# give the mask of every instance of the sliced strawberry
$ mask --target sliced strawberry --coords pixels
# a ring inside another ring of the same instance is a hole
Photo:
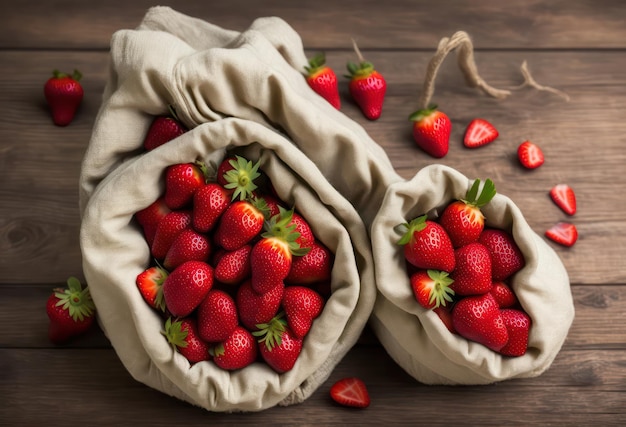
[[[576,199],[575,194],[571,187],[566,184],[558,184],[551,189],[549,194],[552,199],[556,205],[560,207],[564,212],[571,216],[575,214],[577,209],[576,204]]]
[[[525,168],[530,169],[534,169],[540,167],[544,162],[544,155],[542,151],[539,146],[529,141],[526,141],[519,145],[517,153],[519,161]]]
[[[418,303],[425,308],[429,309],[447,305],[447,303],[452,302],[452,296],[456,293],[450,286],[453,282],[447,272],[435,270],[420,270],[413,274],[410,278],[411,287],[414,295]]]
[[[558,222],[545,232],[545,236],[557,243],[567,247],[572,247],[577,240],[578,236],[577,229],[574,224],[563,222]]]
[[[470,122],[466,129],[464,137],[464,145],[468,148],[475,148],[483,146],[494,141],[499,135],[499,133],[493,125],[485,119],[477,118]]]
[[[354,377],[350,377],[346,378],[343,378],[333,384],[330,390],[330,395],[332,399],[340,405],[359,408],[367,408],[370,404],[370,397],[366,385],[361,379]]]

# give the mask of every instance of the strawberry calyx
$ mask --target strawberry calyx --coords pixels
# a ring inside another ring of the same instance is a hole
[[[471,187],[466,194],[465,198],[460,200],[468,205],[480,208],[490,202],[496,194],[495,183],[490,179],[485,180],[483,187],[481,192],[479,194],[480,179],[476,179],[473,183]]]
[[[259,338],[258,342],[265,345],[268,351],[272,351],[276,347],[281,345],[282,341],[282,336],[286,329],[287,323],[284,317],[286,312],[282,311],[267,323],[262,323],[255,325],[259,330],[252,332],[252,335]]]
[[[449,287],[455,281],[450,277],[448,272],[436,270],[427,270],[428,277],[433,280],[433,286],[430,293],[429,303],[434,304],[434,308],[442,306],[446,306],[447,302],[453,302],[452,296],[455,296],[455,291]]]
[[[437,110],[438,106],[435,104],[431,104],[429,107],[415,111],[409,117],[409,121],[419,122],[426,118],[432,114]]]
[[[326,62],[324,53],[319,53],[310,59],[309,58],[308,66],[304,67],[310,77],[320,71],[324,67]]]
[[[67,281],[68,289],[55,289],[55,295],[58,300],[55,305],[60,306],[65,310],[68,310],[70,315],[74,321],[82,321],[93,314],[95,310],[95,305],[91,297],[90,292],[87,286],[83,288],[79,280],[75,277],[70,277]]]
[[[55,78],[59,79],[64,78],[70,78],[76,81],[80,81],[82,77],[82,73],[76,69],[75,69],[71,75],[66,73],[64,73],[56,69],[52,73],[54,77]]]
[[[230,165],[234,168],[225,173],[224,177],[226,181],[225,188],[233,191],[232,200],[239,198],[239,200],[244,200],[251,197],[257,186],[254,181],[260,176],[259,170],[260,162],[254,163],[240,156],[236,156],[236,158],[229,161]]]
[[[271,217],[264,225],[265,231],[260,237],[267,238],[277,238],[287,243],[287,244],[292,255],[297,256],[304,256],[310,251],[311,247],[301,247],[297,241],[301,234],[296,230],[296,224],[292,224],[294,210],[293,208],[288,210],[282,207],[279,207],[279,213]]]
[[[345,77],[353,79],[358,79],[365,78],[371,75],[375,71],[374,66],[371,62],[363,61],[359,63],[349,62],[347,64],[347,68],[350,74]]]
[[[155,305],[157,309],[163,312],[166,312],[166,307],[163,290],[163,285],[169,274],[168,270],[167,270],[155,259],[157,270],[155,277],[155,283],[158,287],[158,288],[155,300]]]
[[[405,245],[409,243],[413,237],[413,234],[416,232],[422,231],[426,226],[427,215],[423,215],[414,219],[408,223],[401,224],[397,227],[399,227],[399,231],[403,233],[402,237],[400,239],[397,243],[399,245]]]
[[[164,331],[160,331],[166,338],[169,343],[176,349],[176,347],[181,348],[187,347],[187,343],[186,339],[189,331],[182,329],[182,321],[173,321],[170,316],[165,323],[164,327]]]

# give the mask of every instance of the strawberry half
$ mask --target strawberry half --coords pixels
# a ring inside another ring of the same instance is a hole
[[[523,167],[530,169],[534,169],[540,167],[544,162],[544,155],[542,151],[539,146],[529,141],[525,141],[519,145],[517,152],[518,158]]]
[[[437,105],[433,105],[428,108],[416,111],[408,117],[413,123],[412,133],[416,145],[427,153],[436,158],[442,158],[448,153],[449,147],[449,141],[451,130],[451,122],[448,116],[444,112],[437,110]]]
[[[574,224],[569,223],[565,222],[559,222],[554,225],[545,232],[545,236],[555,242],[564,246],[569,247],[573,246],[576,242],[578,238],[578,234],[577,229]]]
[[[341,103],[338,88],[338,82],[336,74],[330,67],[325,64],[325,55],[322,53],[319,54],[310,59],[308,64],[305,68],[307,75],[306,80],[308,84],[314,91],[325,99],[334,107],[339,110],[341,105]]]
[[[576,199],[575,194],[572,188],[566,184],[558,184],[551,189],[549,194],[554,203],[566,213],[571,216],[575,214],[577,209],[576,203]]]
[[[446,272],[434,270],[420,270],[411,275],[410,280],[412,290],[417,302],[424,308],[429,309],[444,306],[453,301],[452,296],[456,293],[450,286],[453,281]]]
[[[499,133],[493,125],[485,119],[477,118],[470,122],[466,129],[463,142],[465,147],[470,148],[475,148],[483,146],[494,141],[499,135]]]
[[[354,377],[349,377],[347,378],[343,378],[334,383],[330,389],[330,396],[335,402],[343,406],[359,408],[367,408],[370,404],[370,397],[366,385],[361,379]]]

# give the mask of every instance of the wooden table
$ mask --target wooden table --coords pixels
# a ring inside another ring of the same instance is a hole
[[[445,61],[437,80],[435,100],[456,123],[466,123],[477,115],[491,120],[502,133],[499,140],[487,148],[471,151],[461,147],[463,125],[453,125],[450,153],[440,161],[471,177],[492,177],[500,190],[518,204],[536,233],[541,234],[556,221],[570,219],[579,228],[580,240],[570,249],[552,243],[568,271],[577,314],[566,343],[549,370],[539,377],[471,387],[426,386],[416,382],[393,363],[369,330],[314,395],[301,405],[275,408],[255,414],[213,414],[167,396],[136,381],[125,370],[99,328],[67,346],[55,347],[48,342],[45,302],[53,287],[63,284],[71,274],[82,278],[79,243],[78,182],[79,170],[105,85],[110,36],[118,29],[135,27],[152,4],[148,0],[2,2],[0,6],[0,403],[0,426],[68,425],[79,420],[87,425],[346,424],[411,423],[429,425],[438,423],[548,425],[626,425],[626,200],[624,196],[626,156],[626,7],[621,0],[496,1],[347,1],[323,0],[299,2],[297,9],[291,1],[259,2],[232,0],[225,2],[185,1],[174,8],[228,29],[243,30],[258,16],[280,15],[300,33],[307,52],[326,51],[329,64],[342,75],[347,60],[354,60],[351,38],[385,76],[389,85],[383,116],[376,122],[367,121],[348,99],[346,83],[342,80],[343,112],[361,124],[387,152],[398,172],[407,179],[435,160],[413,146],[407,117],[416,107],[426,67],[440,39],[465,29],[475,42],[477,66],[483,78],[497,88],[511,88],[523,82],[519,68],[525,59],[537,82],[563,90],[572,100],[528,88],[517,90],[506,100],[496,100],[466,86],[453,58]],[[53,68],[83,71],[85,99],[74,122],[66,128],[54,127],[43,97],[43,85]],[[327,394],[332,382],[348,374],[363,378],[371,391],[372,405],[364,411],[333,406]],[[552,184],[568,182],[577,192],[579,212],[569,219],[547,197]],[[528,139],[541,145],[547,162],[535,171],[524,170],[513,156],[518,144]]]

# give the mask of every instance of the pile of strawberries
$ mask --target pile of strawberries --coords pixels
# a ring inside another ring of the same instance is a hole
[[[314,234],[304,217],[293,208],[289,208],[276,194],[267,175],[259,169],[260,165],[240,156],[228,155],[217,168],[216,178],[212,180],[206,166],[200,162],[176,164],[166,169],[164,193],[149,206],[135,214],[155,261],[136,277],[136,284],[146,302],[164,317],[163,335],[172,345],[192,363],[209,360],[224,370],[241,369],[256,361],[263,361],[280,374],[292,369],[301,351],[304,340],[316,318],[321,314],[330,291],[330,277],[335,255]],[[172,136],[162,137],[173,123],[170,119],[159,132],[149,131],[146,146],[151,149],[169,140]]]
[[[505,230],[485,227],[481,207],[487,204],[496,194],[494,183],[488,178],[480,190],[480,180],[476,180],[468,191],[465,198],[449,203],[437,220],[429,220],[425,214],[401,225],[404,234],[398,243],[403,246],[412,289],[417,302],[425,308],[434,310],[451,332],[481,344],[505,356],[523,356],[527,350],[531,320],[519,303],[509,281],[525,264],[523,255],[511,235]]]

